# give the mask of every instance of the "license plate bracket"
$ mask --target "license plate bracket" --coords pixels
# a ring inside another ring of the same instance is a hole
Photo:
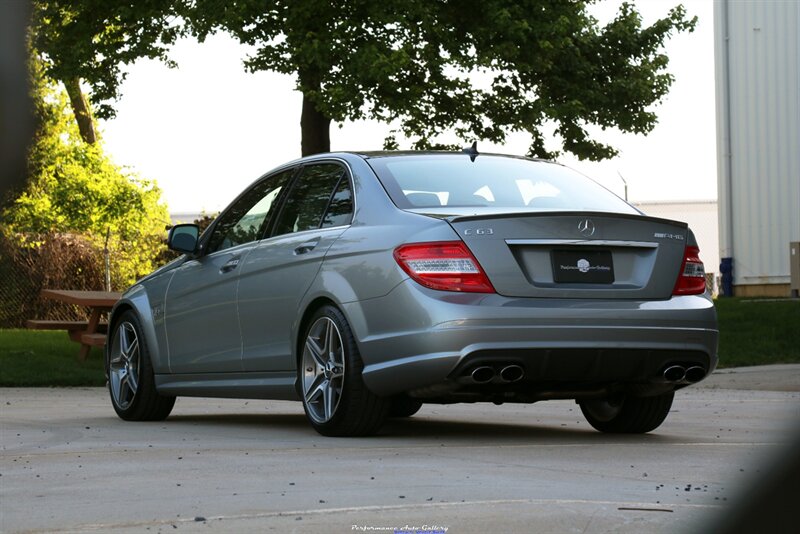
[[[609,284],[614,283],[614,274],[612,253],[607,250],[551,250],[551,259],[554,283]]]

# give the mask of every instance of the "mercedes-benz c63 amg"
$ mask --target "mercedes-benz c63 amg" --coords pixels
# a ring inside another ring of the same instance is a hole
[[[606,432],[644,433],[659,427],[669,412],[675,391],[706,377],[717,366],[717,323],[695,237],[685,223],[649,217],[583,175],[553,162],[486,154],[466,153],[324,153],[288,163],[262,176],[233,201],[200,236],[197,225],[178,224],[169,230],[168,246],[183,255],[128,288],[110,316],[105,365],[113,408],[125,420],[155,420],[167,418],[178,395],[301,400],[311,426],[326,436],[374,434],[387,417],[412,416],[423,403],[487,402],[528,403],[553,399],[575,399],[593,428]]]

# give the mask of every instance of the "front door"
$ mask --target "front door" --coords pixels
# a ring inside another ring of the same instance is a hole
[[[186,261],[174,274],[167,291],[165,313],[170,370],[174,373],[236,372],[242,370],[242,341],[236,302],[239,279],[243,264],[264,233],[278,197],[294,171],[290,169],[259,181],[227,208],[215,223],[208,238],[203,238],[203,253],[199,258]]]

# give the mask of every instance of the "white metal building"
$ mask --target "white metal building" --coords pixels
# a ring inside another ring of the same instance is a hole
[[[715,31],[717,147],[720,257],[732,257],[734,294],[745,296],[788,296],[790,277],[790,242],[800,242],[800,1],[774,0],[718,0],[714,7]]]
[[[647,215],[662,218],[686,222],[694,233],[700,249],[700,257],[703,262],[707,274],[713,274],[716,281],[720,266],[719,247],[718,209],[716,200],[688,200],[686,201],[650,201],[634,202],[633,204]],[[717,290],[716,284],[710,286],[715,294]]]
[[[652,201],[632,202],[635,206],[646,214],[650,216],[686,222],[694,233],[700,249],[700,256],[704,264],[706,273],[719,273],[719,236],[717,200],[687,200],[685,201]]]

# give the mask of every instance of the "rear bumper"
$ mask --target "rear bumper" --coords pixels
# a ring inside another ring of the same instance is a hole
[[[510,298],[497,295],[451,293],[428,290],[407,279],[384,297],[345,305],[365,366],[363,374],[366,385],[379,396],[412,391],[453,391],[466,368],[478,362],[501,365],[508,361],[519,362],[525,369],[525,382],[527,388],[573,388],[577,383],[589,386],[620,382],[641,383],[658,382],[664,365],[674,362],[703,366],[709,373],[716,367],[718,335],[716,313],[711,299],[704,295],[675,297],[661,301]]]

